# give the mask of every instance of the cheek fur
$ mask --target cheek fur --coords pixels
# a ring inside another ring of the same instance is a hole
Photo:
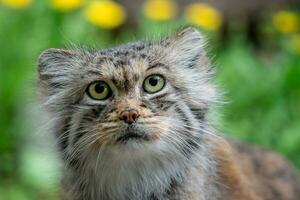
[[[166,123],[159,119],[150,119],[149,122],[145,121],[143,125],[145,129],[146,126],[148,130],[149,130],[147,134],[148,134],[149,141],[154,141],[160,139],[165,132],[169,129],[169,124]],[[156,118],[155,116],[154,118]]]
[[[98,146],[105,145],[114,145],[120,135],[125,130],[127,125],[120,119],[120,114],[124,109],[133,108],[137,110],[139,114],[139,117],[137,121],[138,127],[141,131],[144,131],[150,142],[161,138],[165,134],[170,131],[170,127],[174,120],[168,120],[168,116],[172,115],[176,110],[170,108],[176,103],[175,99],[171,99],[172,95],[165,93],[147,101],[125,98],[118,101],[116,100],[105,106],[96,106],[92,107],[87,110],[81,111],[82,115],[78,116],[76,128],[73,130],[74,134],[72,141],[74,145],[77,143],[84,146],[87,140],[95,140],[95,142],[91,141],[87,143],[92,143]]]

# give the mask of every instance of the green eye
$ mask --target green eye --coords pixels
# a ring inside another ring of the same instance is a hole
[[[160,91],[161,90],[162,90],[165,85],[165,79],[160,75],[154,74],[156,75],[151,75],[147,77],[144,81],[143,86],[144,90],[149,93],[155,93]]]
[[[98,100],[104,100],[110,97],[111,95],[111,90],[107,83],[106,83],[103,81],[97,81],[92,83],[91,83],[88,87],[86,91],[88,95],[89,96],[93,99]]]

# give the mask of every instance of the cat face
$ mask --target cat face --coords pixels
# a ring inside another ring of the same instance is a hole
[[[151,149],[155,147],[157,151],[163,151],[169,149],[185,154],[198,147],[201,135],[205,133],[203,126],[207,111],[216,98],[214,86],[209,82],[211,70],[203,49],[202,35],[194,28],[187,28],[176,34],[157,42],[138,42],[100,51],[48,49],[39,58],[39,83],[46,107],[52,115],[54,130],[60,143],[62,150],[68,149],[72,152],[88,152],[92,149],[110,148],[125,151],[129,149]]]
[[[88,121],[83,124],[89,123],[92,128],[97,132],[101,133],[99,143],[107,145],[150,142],[159,138],[161,133],[168,128],[168,124],[164,122],[164,118],[169,114],[169,108],[176,102],[175,91],[172,87],[166,66],[159,63],[151,65],[147,59],[143,58],[138,55],[133,55],[137,57],[129,59],[125,57],[119,58],[128,63],[117,67],[112,63],[106,61],[101,66],[101,72],[93,78],[91,83],[87,86],[81,103],[90,107],[85,115],[87,118],[92,119],[91,123]]]

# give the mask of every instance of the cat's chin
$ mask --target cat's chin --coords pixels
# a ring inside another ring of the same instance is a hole
[[[163,151],[164,152],[168,151],[169,148],[164,145],[160,140],[150,141],[146,141],[128,140],[126,143],[116,144],[107,148],[106,147],[105,154],[107,159],[113,162],[130,162],[134,160],[138,161],[139,160],[152,157],[154,156],[161,155]]]

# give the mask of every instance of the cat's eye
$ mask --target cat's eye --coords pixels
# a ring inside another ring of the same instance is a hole
[[[110,97],[111,95],[111,90],[107,83],[106,83],[103,81],[95,81],[97,82],[92,82],[87,88],[86,92],[92,99],[99,100],[104,100]]]
[[[153,75],[151,75],[147,77],[144,81],[143,85],[143,89],[148,93],[154,93],[158,92],[163,89],[163,88],[165,85],[165,81],[164,77],[160,76],[162,75],[155,74]]]

